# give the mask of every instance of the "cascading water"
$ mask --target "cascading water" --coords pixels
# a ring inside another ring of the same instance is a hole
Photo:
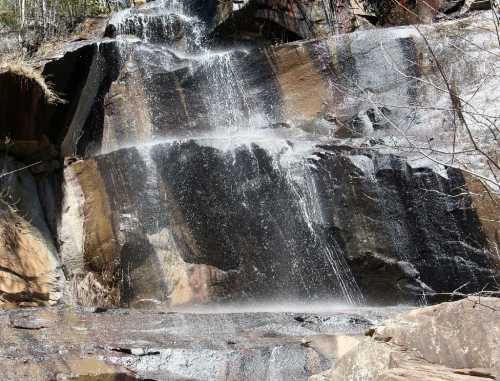
[[[219,50],[207,48],[204,43],[207,38],[206,25],[193,15],[187,14],[179,1],[164,1],[149,2],[145,7],[129,9],[115,15],[111,22],[116,36],[133,35],[141,39],[141,46],[137,49],[142,52],[143,57],[138,57],[138,61],[143,60],[141,69],[154,82],[155,76],[162,73],[174,73],[180,66],[186,69],[192,77],[196,73],[197,88],[204,117],[195,123],[196,127],[209,132],[209,136],[218,135],[225,139],[231,134],[243,131],[247,132],[270,125],[270,119],[264,110],[262,100],[247,93],[245,81],[239,70],[238,63],[249,53],[244,49]],[[161,138],[173,135],[162,132],[179,126],[169,126],[169,121],[161,120],[162,126],[157,126]],[[151,99],[161,107],[168,99]],[[187,136],[194,137],[199,136],[199,132],[194,133],[190,132]],[[159,98],[156,94],[152,98]]]
[[[144,92],[148,110],[143,119],[145,127],[136,121],[127,131],[142,130],[134,136],[120,136],[113,131],[105,131],[105,135],[114,136],[112,143],[103,145],[103,152],[119,161],[134,153],[141,165],[135,164],[119,176],[135,176],[134,171],[144,171],[133,195],[136,210],[121,210],[119,231],[126,237],[147,236],[148,248],[137,248],[138,242],[123,246],[133,249],[121,251],[126,260],[128,287],[133,290],[134,277],[143,277],[140,271],[128,270],[139,262],[146,262],[166,280],[153,283],[160,289],[153,291],[135,290],[128,299],[151,298],[174,303],[232,300],[320,300],[340,298],[351,304],[363,300],[339,244],[327,227],[329,217],[323,215],[323,206],[315,186],[315,167],[311,162],[315,144],[301,131],[276,127],[275,109],[250,85],[240,67],[250,58],[247,50],[239,48],[226,49],[208,48],[208,27],[194,15],[186,12],[180,1],[153,1],[142,8],[128,9],[115,15],[111,21],[112,33],[121,43],[121,54],[131,76],[140,75],[136,88],[129,90]],[[118,174],[110,174],[110,186],[119,193]],[[165,269],[174,266],[185,263],[177,272]],[[185,93],[190,94],[191,102],[182,101]],[[182,100],[177,106],[171,104],[174,99]],[[129,153],[125,156],[120,148],[126,148]]]
[[[331,242],[327,243],[324,237],[319,237],[316,231],[317,227],[327,225],[322,211],[322,207],[318,197],[319,193],[316,187],[314,176],[312,171],[316,169],[313,164],[305,165],[301,162],[299,162],[296,169],[298,173],[294,176],[291,170],[288,170],[287,176],[300,207],[301,214],[305,220],[315,242],[315,247],[327,260],[338,279],[341,290],[346,300],[350,303],[358,303],[362,301],[362,297],[359,289],[351,274],[343,254],[342,250],[334,238]]]
[[[423,136],[441,123],[435,116],[420,118],[437,110],[416,111],[415,106],[444,97],[426,95],[426,88],[408,86],[422,75],[431,80],[434,56],[421,50],[427,44],[412,28],[371,31],[273,46],[260,47],[255,39],[273,41],[280,28],[262,22],[261,16],[277,18],[259,7],[277,2],[255,1],[247,5],[254,14],[240,33],[233,33],[228,19],[216,28],[205,11],[234,3],[218,0],[185,0],[186,4],[201,6],[205,14],[184,10],[180,2],[156,1],[115,15],[104,39],[70,42],[59,58],[49,58],[43,76],[55,79],[56,90],[73,81],[66,105],[47,104],[43,78],[19,68],[0,72],[0,103],[9,136],[4,145],[2,182],[5,187],[0,228],[0,307],[41,307],[0,312],[4,345],[0,345],[4,379],[101,379],[286,381],[291,380],[372,378],[374,361],[384,377],[398,373],[384,365],[388,348],[404,360],[398,367],[407,375],[415,356],[427,348],[413,349],[415,343],[443,344],[448,332],[473,325],[480,306],[470,300],[407,314],[377,330],[377,337],[361,339],[363,332],[401,310],[401,306],[373,308],[369,304],[417,303],[424,294],[431,300],[479,291],[498,278],[498,261],[490,261],[490,241],[497,230],[488,231],[496,210],[472,193],[479,188],[458,169],[431,166],[411,154],[406,157],[383,146],[391,131],[381,117],[393,118],[397,113],[415,121],[410,133]],[[483,72],[474,74],[473,65],[457,66],[446,45],[456,47],[457,39],[440,45],[444,65],[469,75],[466,82],[484,84]],[[384,50],[414,68],[390,74],[379,55]],[[452,340],[458,354],[437,344],[430,360],[441,352],[449,362],[464,357],[464,340]],[[355,96],[362,92],[372,100],[405,98],[399,112],[395,103],[384,103],[383,113]],[[446,319],[456,305],[461,313],[477,305],[471,317],[450,327]],[[397,352],[395,346],[378,340],[395,331],[410,350]],[[422,373],[456,374],[461,372],[428,363]],[[424,27],[429,41],[442,41],[444,28]],[[360,91],[341,95],[346,81],[331,91],[346,76]],[[461,93],[470,86],[461,78],[454,78]],[[253,44],[226,48],[250,36]],[[466,363],[459,368],[490,365]],[[249,16],[246,8],[234,17]],[[482,32],[476,42],[488,41]]]

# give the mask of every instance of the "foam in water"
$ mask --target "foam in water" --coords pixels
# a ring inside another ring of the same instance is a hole
[[[351,304],[339,299],[331,299],[318,302],[295,300],[275,300],[270,302],[244,303],[232,302],[228,304],[221,303],[215,304],[180,306],[171,309],[177,312],[200,314],[232,314],[253,313],[257,312],[262,313],[300,313],[327,314],[358,313],[365,315],[371,311],[377,311],[377,307],[361,306],[355,307]],[[413,307],[408,305],[396,305],[389,307],[383,307],[384,311],[402,312]]]

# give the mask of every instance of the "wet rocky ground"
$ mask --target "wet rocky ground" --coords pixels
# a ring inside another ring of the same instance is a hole
[[[336,359],[357,344],[359,336],[364,334],[370,327],[399,312],[402,308],[323,309],[321,313],[277,312],[247,312],[240,306],[241,313],[204,313],[172,312],[156,310],[117,310],[70,308],[66,307],[25,309],[0,312],[0,370],[3,380],[134,380],[305,380],[332,367]]]

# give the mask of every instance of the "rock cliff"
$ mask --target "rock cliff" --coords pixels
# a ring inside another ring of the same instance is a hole
[[[9,140],[6,163],[20,162],[30,167],[21,172],[32,181],[38,205],[26,207],[25,213],[39,216],[38,220],[24,219],[41,233],[52,259],[39,268],[41,274],[61,268],[67,280],[86,278],[88,271],[97,276],[95,286],[111,290],[113,303],[133,306],[149,300],[175,305],[230,300],[260,300],[340,298],[352,303],[394,303],[433,300],[433,295],[461,288],[466,293],[493,286],[498,273],[498,209],[493,192],[485,196],[483,174],[479,182],[469,172],[439,156],[429,157],[421,146],[443,151],[457,133],[452,115],[456,105],[455,92],[468,101],[461,104],[468,131],[489,134],[498,111],[496,66],[498,51],[489,13],[477,12],[462,18],[463,5],[438,4],[431,17],[413,8],[419,19],[385,20],[379,4],[367,3],[355,11],[346,4],[336,4],[337,29],[329,27],[325,6],[315,1],[305,3],[262,1],[204,4],[193,1],[183,8],[178,2],[152,3],[114,13],[101,35],[66,43],[57,51],[32,61],[44,75],[38,79],[11,69],[0,72],[2,136]],[[358,14],[376,24],[404,24],[399,27],[352,31],[342,22]],[[445,9],[460,18],[417,27],[403,25],[417,21],[428,22]],[[230,31],[241,17],[252,27],[265,20],[258,38],[242,24],[243,36]],[[311,37],[315,39],[270,45],[280,32],[294,40]],[[477,154],[468,156],[470,166],[483,166]],[[307,32],[305,24],[312,20],[316,30]],[[8,195],[13,201],[24,188]],[[455,89],[450,93],[442,90],[446,84]],[[450,73],[443,84],[442,72]]]
[[[83,21],[79,34],[44,45],[25,62],[0,65],[0,310],[0,350],[0,372],[4,380],[308,380],[312,381],[489,380],[500,377],[498,285],[500,280],[500,168],[498,152],[500,25],[495,3],[478,0],[393,1],[199,0],[124,1],[112,5],[116,12]],[[11,51],[11,33],[0,45],[0,52]],[[463,300],[432,305],[455,297]],[[410,311],[409,305],[431,305]]]

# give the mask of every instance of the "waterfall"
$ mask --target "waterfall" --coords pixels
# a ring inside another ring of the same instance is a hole
[[[129,92],[143,92],[145,105],[131,112],[132,118],[141,113],[147,116],[133,120],[120,141],[120,135],[108,130],[106,134],[117,138],[105,147],[107,156],[122,148],[136,151],[134,164],[120,175],[141,178],[140,189],[132,189],[136,211],[122,210],[119,229],[125,242],[128,236],[147,236],[150,263],[166,280],[161,287],[169,292],[167,298],[185,300],[195,296],[201,301],[209,301],[212,296],[275,300],[322,300],[339,298],[351,304],[360,303],[363,299],[340,245],[329,231],[329,217],[324,215],[312,163],[316,143],[301,132],[279,124],[270,111],[271,107],[250,82],[242,69],[252,54],[243,47],[219,48],[209,47],[207,25],[185,9],[180,1],[157,0],[138,8],[127,9],[114,15],[111,22],[129,76],[138,77]],[[222,280],[240,283],[219,295],[217,289]],[[163,299],[156,290],[149,297]],[[144,168],[147,173],[135,174],[136,168]],[[192,288],[202,282],[202,290]],[[139,125],[145,121],[150,124],[147,128]],[[174,263],[176,270],[166,268]],[[131,138],[135,130],[142,131]],[[124,156],[117,152],[120,162]],[[130,283],[134,282],[133,268]],[[205,291],[212,286],[216,291]],[[122,191],[114,188],[110,193]]]
[[[352,275],[341,248],[334,238],[330,243],[323,237],[317,234],[317,227],[326,225],[325,217],[322,211],[322,207],[318,196],[319,192],[316,186],[313,173],[315,169],[314,165],[303,162],[299,164],[299,173],[294,175],[291,169],[287,170],[287,176],[300,207],[299,209],[314,240],[314,245],[320,253],[320,255],[324,256],[338,280],[338,284],[346,301],[353,304],[362,302],[362,295]]]
[[[238,63],[248,55],[247,50],[240,48],[214,50],[207,47],[204,42],[207,37],[206,25],[195,16],[187,13],[180,1],[162,1],[154,1],[141,8],[128,9],[118,13],[113,17],[111,22],[118,36],[131,35],[140,38],[143,52],[149,51],[152,56],[148,56],[142,68],[151,78],[161,72],[165,73],[176,72],[180,61],[193,73],[198,73],[200,101],[204,109],[204,120],[198,123],[208,130],[208,134],[224,138],[240,131],[247,134],[251,131],[270,125],[270,119],[264,109],[262,101],[248,93],[244,77],[240,71]],[[161,125],[161,131],[173,129],[178,126],[170,126]],[[154,101],[162,103],[169,100],[163,99],[154,99]],[[168,138],[169,134],[162,133],[162,138]],[[197,137],[193,132],[190,137]],[[206,130],[203,135],[208,135]]]

